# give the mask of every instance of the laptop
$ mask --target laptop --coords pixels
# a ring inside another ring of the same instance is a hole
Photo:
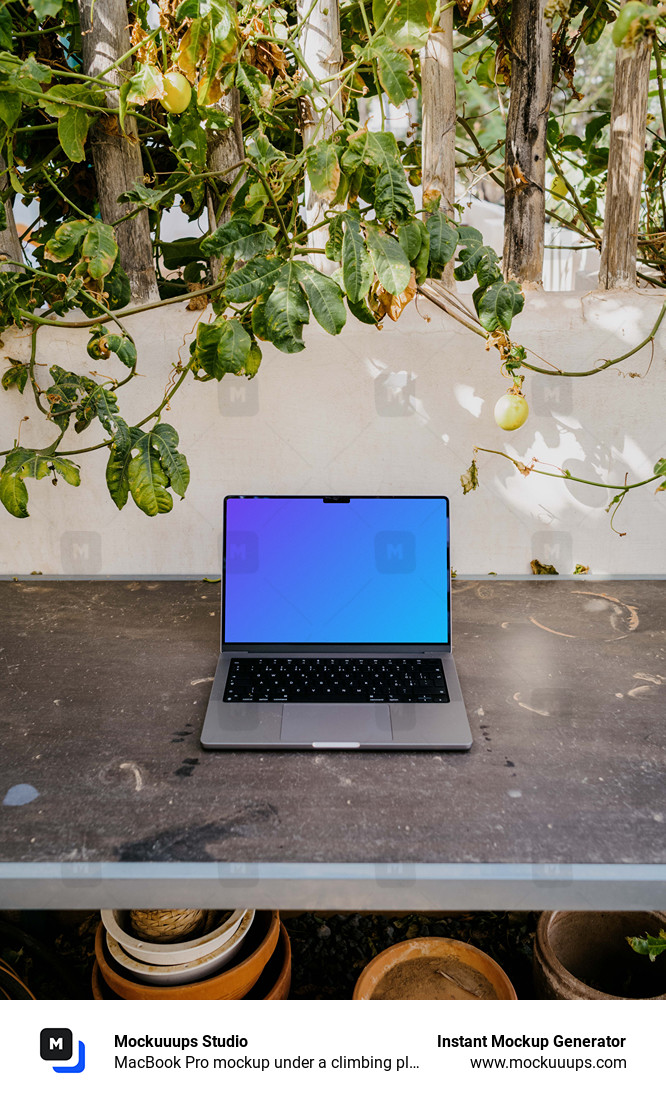
[[[201,737],[203,748],[222,750],[468,750],[472,737],[451,650],[451,594],[449,548],[449,505],[447,497],[227,496],[224,502],[221,649]]]

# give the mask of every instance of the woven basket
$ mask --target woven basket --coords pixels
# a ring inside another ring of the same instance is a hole
[[[131,910],[129,916],[130,929],[139,938],[147,942],[160,943],[172,943],[192,937],[202,932],[208,921],[210,911],[199,909],[189,910]]]

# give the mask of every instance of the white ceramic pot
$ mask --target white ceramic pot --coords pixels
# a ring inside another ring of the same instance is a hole
[[[199,981],[225,969],[239,952],[246,934],[250,927],[254,916],[254,910],[247,910],[234,934],[222,944],[192,960],[173,964],[143,962],[130,956],[123,947],[107,930],[106,939],[108,950],[115,964],[129,973],[133,980],[144,984],[165,986],[186,984]]]
[[[246,931],[250,928],[251,921],[245,925],[244,919],[248,913],[255,915],[253,910],[236,910],[220,925],[205,935],[178,943],[160,944],[141,940],[123,928],[123,911],[113,910],[101,910],[101,917],[107,932],[124,950],[131,958],[149,964],[162,966],[177,965],[193,962],[223,946],[232,939],[242,924]]]

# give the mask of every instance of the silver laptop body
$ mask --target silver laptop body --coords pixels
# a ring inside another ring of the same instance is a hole
[[[221,587],[221,648],[200,742],[205,749],[260,750],[469,750],[473,740],[451,651],[449,512],[447,497],[225,497],[225,514]],[[410,676],[445,677],[448,702],[418,702],[418,687],[401,700],[325,702],[297,701],[280,688],[269,700],[260,699],[253,679],[280,670],[289,678],[295,662],[311,670],[337,668],[356,676],[360,670],[408,667]],[[419,575],[420,528],[404,550],[405,516],[426,517],[420,527],[428,531],[429,574]],[[320,590],[322,605],[333,597],[342,627],[307,626]],[[375,617],[384,632],[381,642],[329,640],[338,628],[357,634]],[[272,569],[280,555],[293,572],[284,590],[279,592]],[[414,641],[412,620],[420,617],[437,616],[424,622],[438,640]],[[302,622],[303,629],[326,634],[324,641],[295,642]],[[391,592],[400,594],[394,605],[403,609],[393,627]],[[287,641],[277,641],[283,614]],[[373,515],[378,514],[381,530],[372,530]],[[321,532],[317,531],[317,517],[326,517]],[[345,552],[354,566],[345,572]],[[397,632],[390,642],[385,632],[393,629]],[[237,640],[248,632],[255,640]],[[438,574],[432,591],[433,570]]]

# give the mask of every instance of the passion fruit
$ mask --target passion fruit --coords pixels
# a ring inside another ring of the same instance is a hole
[[[529,413],[529,406],[523,394],[510,389],[506,394],[500,397],[495,406],[494,415],[497,425],[505,431],[513,431],[524,425]]]
[[[166,73],[163,78],[164,93],[160,100],[167,112],[174,114],[181,114],[188,106],[191,100],[192,88],[185,75],[175,70]]]

